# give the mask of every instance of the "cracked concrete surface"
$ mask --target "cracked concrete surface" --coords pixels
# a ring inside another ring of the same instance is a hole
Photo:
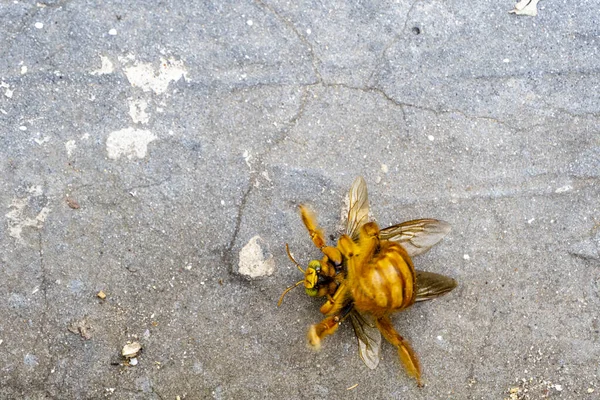
[[[537,18],[508,14],[515,2],[402,1],[361,2],[248,0],[237,2],[68,2],[3,2],[0,6],[0,200],[0,291],[0,398],[228,399],[233,398],[409,398],[414,399],[593,398],[600,390],[600,99],[597,2],[573,3],[567,9],[552,2],[539,2]],[[393,316],[394,325],[411,343],[422,361],[424,388],[418,389],[402,370],[394,348],[384,342],[379,368],[370,371],[359,359],[352,329],[344,324],[317,354],[306,347],[306,328],[321,319],[318,302],[296,289],[276,308],[281,291],[302,277],[285,255],[285,242],[301,263],[319,257],[299,219],[297,204],[311,204],[327,234],[336,236],[344,194],[358,174],[367,178],[373,215],[383,226],[424,216],[450,221],[454,231],[429,253],[414,260],[418,268],[454,276],[460,285],[452,294]],[[256,265],[274,257],[273,275],[250,279],[238,273],[240,252],[251,240],[261,243]],[[139,341],[143,347],[136,366],[125,366],[119,351],[129,341]],[[68,329],[85,319],[89,341]],[[130,80],[133,67],[142,65],[143,81]]]

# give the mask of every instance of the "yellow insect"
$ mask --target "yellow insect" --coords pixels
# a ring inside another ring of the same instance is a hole
[[[322,260],[312,260],[306,270],[302,269],[287,250],[290,258],[305,275],[304,279],[284,291],[279,301],[279,306],[287,292],[303,283],[307,294],[314,297],[327,297],[320,311],[327,316],[323,321],[310,327],[308,335],[309,343],[319,349],[322,338],[334,333],[343,320],[350,317],[359,345],[359,354],[368,367],[375,368],[379,361],[380,331],[388,341],[398,348],[399,356],[409,375],[415,377],[421,387],[419,361],[409,343],[396,332],[389,319],[389,314],[406,308],[417,302],[439,297],[456,287],[456,281],[446,276],[414,269],[411,257],[424,253],[441,240],[451,230],[447,222],[431,219],[421,219],[406,222],[380,230],[375,222],[369,222],[369,207],[366,183],[360,176],[354,182],[349,193],[349,208],[345,234],[339,240],[336,247],[326,246],[323,232],[317,223],[314,214],[304,206],[300,208],[302,219],[315,245],[325,254]],[[375,323],[370,322],[371,317],[375,319]]]

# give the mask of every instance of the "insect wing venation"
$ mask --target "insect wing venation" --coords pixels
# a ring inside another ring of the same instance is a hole
[[[365,180],[359,176],[354,181],[349,192],[349,208],[346,229],[346,234],[354,240],[358,239],[359,230],[364,224],[368,222],[369,212],[369,205],[367,187]]]
[[[406,250],[409,256],[413,257],[424,253],[436,244],[450,232],[451,228],[447,222],[434,219],[418,219],[391,226],[380,231],[380,236],[381,240],[389,240],[401,244]]]

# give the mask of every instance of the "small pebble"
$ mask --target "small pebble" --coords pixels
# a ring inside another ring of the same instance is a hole
[[[73,209],[79,209],[80,207],[80,206],[76,200],[72,198],[67,198],[66,201],[68,206]]]
[[[137,342],[132,342],[134,343],[129,343],[124,346],[122,350],[122,356],[126,358],[132,358],[136,357],[138,353],[142,348],[141,344]]]

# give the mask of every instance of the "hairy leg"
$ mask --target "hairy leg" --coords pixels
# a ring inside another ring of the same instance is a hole
[[[397,347],[400,359],[405,368],[408,375],[415,378],[419,387],[423,386],[420,378],[421,374],[421,370],[419,361],[409,342],[404,339],[395,329],[391,323],[390,319],[386,316],[384,316],[377,318],[376,325],[384,337],[393,345]]]

